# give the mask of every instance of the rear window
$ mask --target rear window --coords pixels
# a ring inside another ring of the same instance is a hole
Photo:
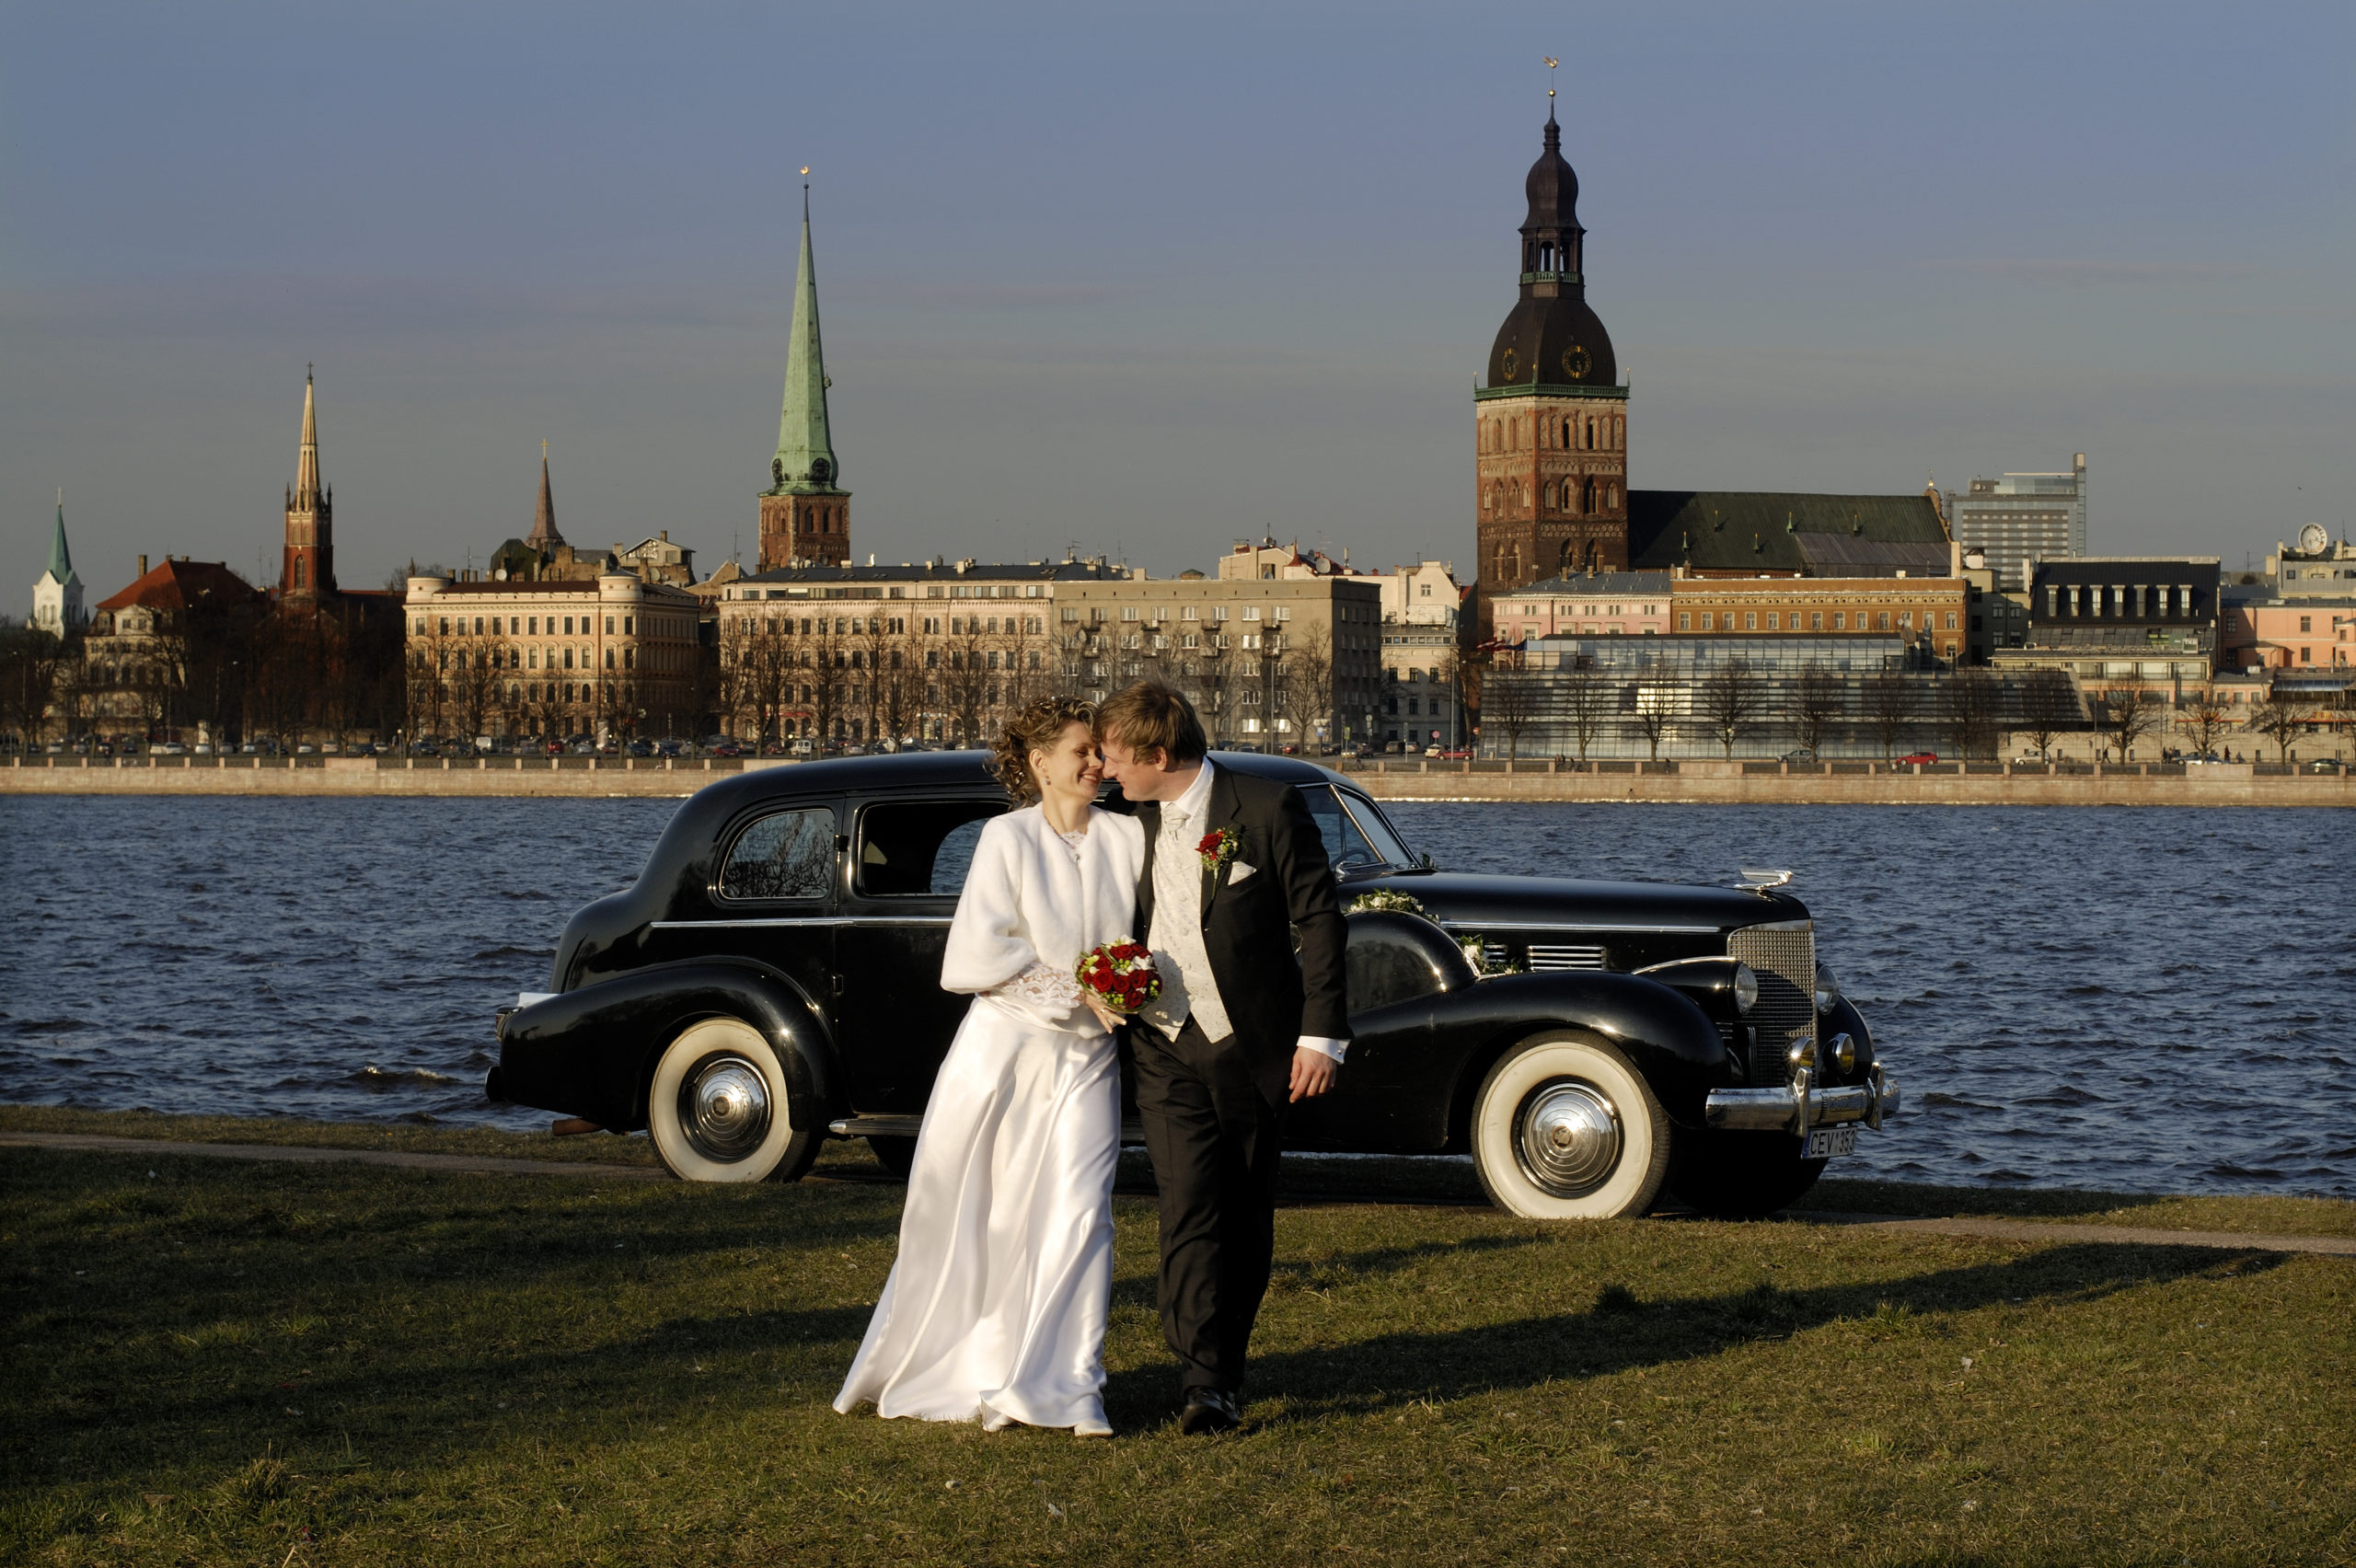
[[[720,886],[721,897],[731,900],[788,900],[822,899],[827,895],[833,882],[837,823],[833,808],[821,806],[781,811],[757,818],[736,836],[723,865]]]
[[[1009,808],[1001,801],[979,799],[945,801],[882,802],[869,806],[862,813],[856,884],[860,895],[868,897],[956,897],[961,894],[983,825]]]

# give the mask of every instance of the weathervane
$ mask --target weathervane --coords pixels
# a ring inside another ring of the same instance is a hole
[[[1559,63],[1557,57],[1548,56],[1541,56],[1549,71],[1549,86],[1547,95],[1551,103],[1555,98],[1554,73]]]

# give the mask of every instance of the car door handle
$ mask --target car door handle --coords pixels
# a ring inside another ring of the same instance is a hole
[[[844,993],[843,976],[837,973],[831,976],[831,995],[837,997],[841,997]]]

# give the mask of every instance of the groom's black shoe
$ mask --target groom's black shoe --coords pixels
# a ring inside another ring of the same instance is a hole
[[[1234,1394],[1229,1391],[1211,1388],[1195,1388],[1186,1390],[1180,1424],[1181,1432],[1187,1435],[1209,1435],[1233,1430],[1242,1424],[1241,1411]]]

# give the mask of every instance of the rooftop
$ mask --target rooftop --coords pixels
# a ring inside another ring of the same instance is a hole
[[[1695,571],[1809,573],[1814,571],[1800,543],[1802,535],[1840,536],[1852,542],[1937,547],[1944,570],[1948,533],[1931,494],[1861,495],[1790,492],[1713,492],[1632,490],[1627,493],[1632,564],[1649,571],[1682,566]]]

